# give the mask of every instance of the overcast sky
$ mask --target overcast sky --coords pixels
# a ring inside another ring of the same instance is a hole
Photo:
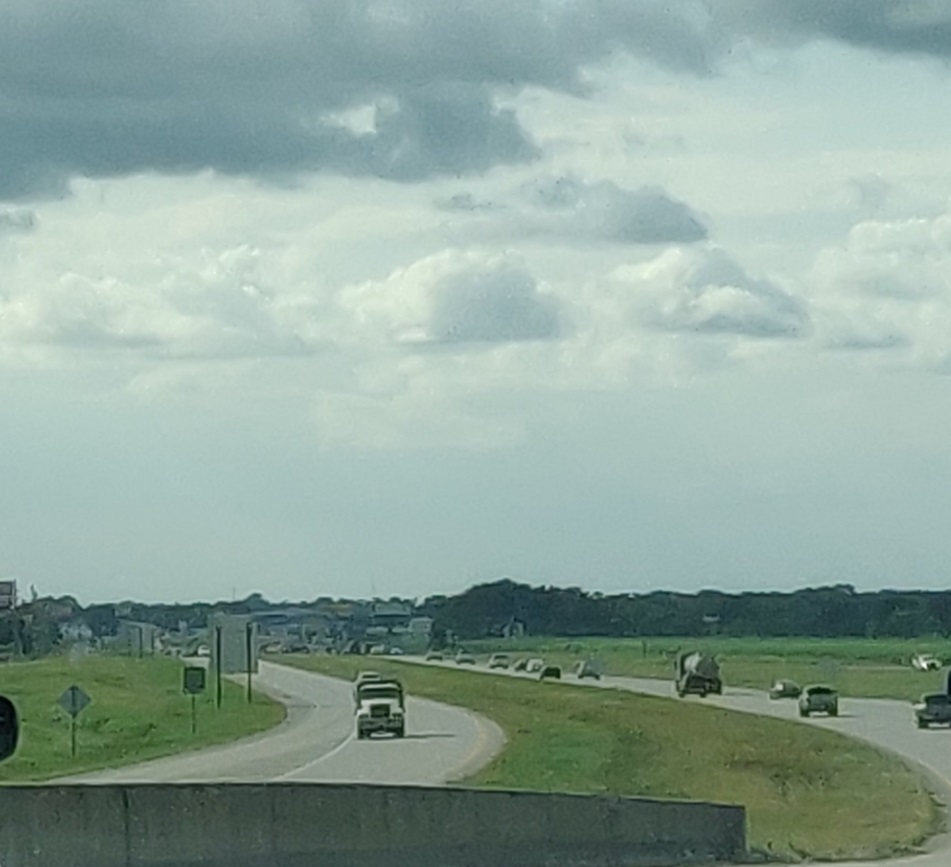
[[[951,574],[951,6],[943,0],[525,0],[209,0],[200,4],[103,0],[6,0],[0,13],[0,575],[85,600],[230,598],[259,590],[272,599],[454,592],[498,576],[607,591],[787,589],[819,584],[947,588]]]

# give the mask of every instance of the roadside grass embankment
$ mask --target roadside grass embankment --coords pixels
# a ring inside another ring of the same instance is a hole
[[[34,782],[101,769],[117,767],[228,741],[267,729],[284,719],[284,707],[255,692],[249,705],[243,687],[225,680],[222,707],[216,710],[212,686],[197,699],[197,734],[191,734],[191,699],[182,693],[182,661],[169,658],[134,658],[91,654],[76,658],[54,657],[32,662],[11,663],[0,666],[0,692],[14,700],[21,719],[21,739],[15,756],[0,765],[0,782]],[[71,758],[69,716],[56,702],[64,690],[76,683],[93,699],[77,718],[77,757]]]
[[[536,655],[567,668],[581,659],[596,658],[608,675],[671,679],[674,657],[680,649],[703,650],[715,654],[721,665],[726,686],[766,689],[778,678],[789,678],[801,684],[829,683],[845,696],[917,701],[922,693],[946,690],[946,675],[941,672],[920,672],[910,667],[909,660],[915,652],[930,652],[945,660],[951,660],[951,642],[940,639],[905,640],[889,639],[737,638],[712,636],[701,638],[598,638],[530,637],[511,639],[490,639],[467,642],[466,647],[476,653],[507,652],[514,657]]]
[[[909,850],[937,830],[941,814],[915,774],[895,758],[845,736],[816,727],[732,712],[695,703],[637,695],[617,690],[593,689],[391,662],[381,658],[316,656],[274,657],[275,661],[350,680],[359,669],[372,669],[401,678],[409,694],[463,706],[484,714],[502,726],[509,740],[504,750],[492,763],[464,783],[482,787],[671,798],[745,804],[748,812],[750,847],[780,859],[834,859],[882,857]]]

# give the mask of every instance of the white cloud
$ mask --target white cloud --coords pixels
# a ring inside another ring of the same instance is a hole
[[[768,280],[751,277],[722,250],[715,248],[671,248],[649,262],[615,269],[609,280],[619,304],[627,314],[643,325],[671,332],[755,338],[798,338],[807,335],[810,328],[809,315],[803,303]]]
[[[931,218],[915,218],[890,221],[865,221],[854,226],[842,246],[825,249],[817,256],[811,278],[814,304],[819,314],[820,338],[827,347],[843,349],[910,349],[912,357],[926,366],[944,369],[951,357],[951,212]]]
[[[218,250],[195,250],[188,254],[166,254],[145,260],[133,259],[126,262],[126,274],[103,276],[71,271],[59,276],[45,275],[38,282],[34,271],[20,273],[0,300],[0,341],[25,347],[45,347],[52,354],[125,350],[155,358],[170,357],[216,358],[250,356],[291,355],[314,351],[316,336],[307,333],[307,307],[300,300],[280,295],[260,271],[258,250],[247,246]]]
[[[448,250],[425,258],[395,272],[383,281],[373,281],[348,287],[339,294],[339,305],[365,336],[408,345],[438,344],[475,345],[553,339],[561,334],[559,306],[549,290],[538,282],[517,256]]]

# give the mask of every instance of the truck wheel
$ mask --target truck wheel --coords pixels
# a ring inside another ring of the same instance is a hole
[[[801,717],[808,717],[809,715],[809,711],[804,709],[800,709],[799,713]]]
[[[926,720],[919,719],[917,722],[917,727],[920,729],[927,729],[929,724]]]
[[[404,738],[405,736],[405,725],[404,727],[400,727],[396,732],[396,736],[399,738]]]
[[[829,711],[829,716],[833,717],[837,717],[838,715],[838,708],[834,708]]]

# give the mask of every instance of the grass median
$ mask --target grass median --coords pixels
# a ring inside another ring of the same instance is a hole
[[[223,685],[223,707],[215,709],[212,688],[197,699],[197,733],[191,734],[191,699],[182,693],[182,662],[167,658],[132,659],[128,657],[89,655],[77,658],[57,657],[31,662],[5,664],[0,669],[0,692],[15,701],[21,720],[21,740],[15,756],[0,765],[0,782],[33,782],[95,770],[121,766],[228,741],[265,730],[284,719],[284,707],[257,693],[248,705],[243,687],[227,681]],[[78,718],[76,758],[71,757],[69,717],[56,701],[63,691],[73,684],[80,686],[93,700]]]
[[[278,661],[348,679],[363,667],[398,676],[412,694],[471,708],[495,720],[506,732],[509,741],[503,753],[466,783],[484,787],[648,796],[745,804],[748,810],[750,846],[779,858],[843,859],[881,857],[909,850],[936,830],[940,813],[916,776],[897,760],[855,740],[815,727],[727,711],[690,702],[641,696],[619,691],[594,689],[351,657],[281,657]]]

